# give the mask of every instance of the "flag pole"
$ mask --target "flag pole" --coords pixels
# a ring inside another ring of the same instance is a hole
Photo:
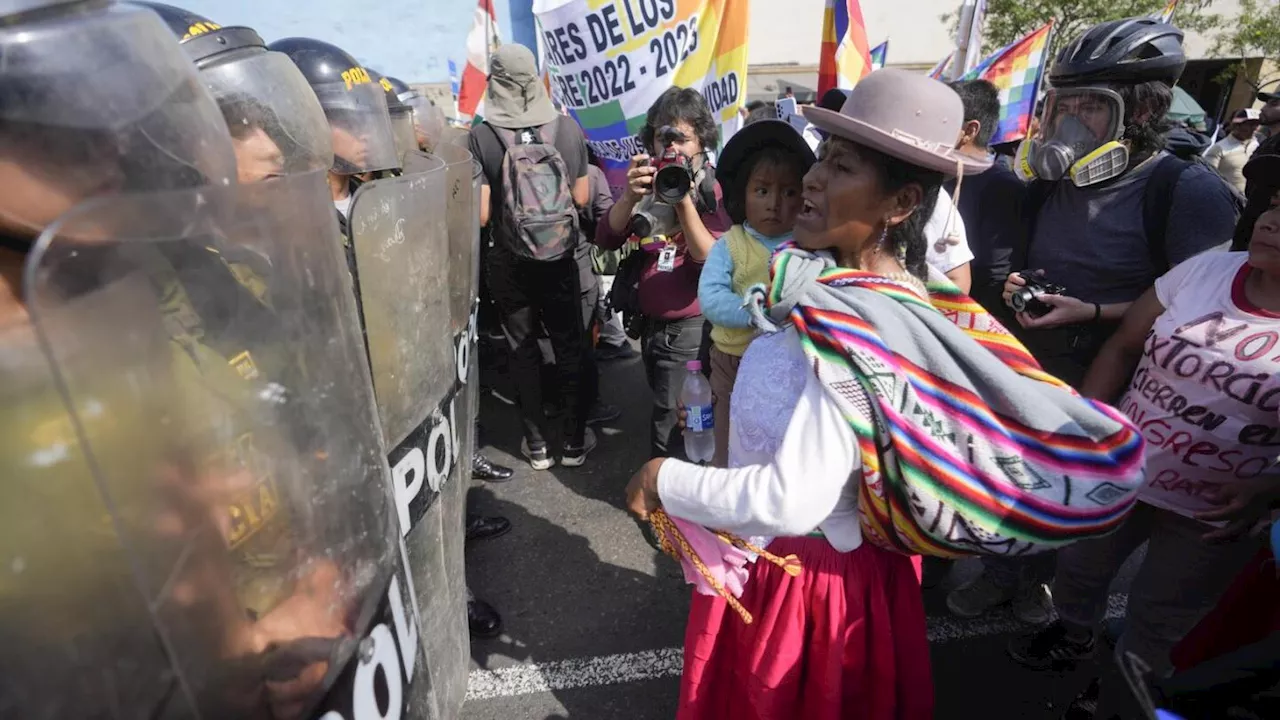
[[[957,80],[964,75],[967,69],[965,66],[972,26],[975,16],[976,0],[964,0],[960,10],[956,41],[957,50],[952,65],[953,69],[951,73],[944,75],[951,81]]]
[[[1031,118],[1028,126],[1037,121],[1035,110],[1039,102],[1041,89],[1043,85],[1045,75],[1047,70],[1053,61],[1053,45],[1057,38],[1057,33],[1058,27],[1053,19],[1049,21],[1050,27],[1048,36],[1045,43],[1045,58],[1041,65],[1040,69],[1033,88],[1033,97],[1036,99],[1033,101]]]

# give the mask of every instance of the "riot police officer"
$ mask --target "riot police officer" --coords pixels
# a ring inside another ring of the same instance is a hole
[[[133,6],[71,0],[24,0],[0,10],[0,249],[0,385],[7,429],[0,444],[0,548],[7,571],[0,582],[0,715],[30,718],[123,716],[296,717],[317,706],[341,666],[340,683],[368,663],[351,642],[384,618],[373,611],[383,596],[406,629],[403,597],[397,590],[396,535],[382,495],[367,492],[385,476],[354,318],[335,247],[311,242],[329,204],[322,170],[243,189],[236,185],[236,155],[222,115],[192,65],[152,11]],[[262,258],[271,274],[273,311],[240,310],[240,282],[206,272],[210,236]],[[228,357],[218,346],[235,338],[270,336],[298,345],[311,360],[305,369],[270,377],[244,352]],[[304,459],[289,438],[293,404],[322,419]],[[375,655],[410,658],[417,650],[387,634],[368,638]],[[321,292],[328,303],[306,303],[308,288]],[[411,678],[401,677],[396,691],[406,699]]]
[[[447,124],[443,111],[428,98],[402,81],[392,77],[384,78],[395,91],[399,100],[412,108],[415,134],[419,148],[425,152],[432,152],[435,146],[440,140]]]
[[[301,71],[317,97],[329,122],[334,153],[334,161],[329,177],[333,203],[345,222],[349,215],[352,195],[359,181],[353,178],[364,173],[398,169],[400,162],[384,90],[355,58],[332,44],[308,38],[293,37],[268,44],[269,49],[287,55]]]
[[[417,124],[417,110],[401,98],[402,83],[370,70],[372,75],[385,91],[397,143],[405,170],[409,170],[409,154],[424,148],[420,145]],[[501,616],[491,604],[474,596],[468,588],[467,606],[469,631],[474,638],[495,638],[502,630]],[[499,537],[510,531],[511,523],[507,518],[499,516],[486,516],[469,512],[466,516],[465,534],[467,543]],[[471,478],[499,482],[510,479],[514,474],[512,470],[493,462],[473,448],[471,468]],[[420,97],[413,93],[409,98]]]
[[[75,278],[59,272],[23,274],[40,232],[78,203],[98,195],[229,182],[234,176],[234,160],[221,118],[162,24],[147,10],[102,3],[28,0],[0,7],[0,159],[0,387],[4,408],[0,450],[0,550],[5,568],[0,586],[0,715],[25,718],[100,717],[116,706],[137,714],[184,704],[164,679],[171,661],[154,630],[149,610],[131,581],[131,566],[122,538],[113,531],[82,438],[121,448],[96,460],[111,464],[154,459],[129,427],[134,414],[120,401],[124,388],[104,386],[96,401],[109,425],[70,415],[32,321],[38,310],[30,301],[38,285],[51,298],[99,283],[90,264]],[[61,318],[47,307],[46,324]],[[46,326],[45,341],[60,337]],[[78,681],[93,675],[108,682]],[[115,354],[99,357],[109,367]],[[85,247],[85,261],[98,254]]]
[[[413,107],[401,101],[394,85],[384,76],[373,70],[369,70],[370,74],[373,78],[385,92],[388,109],[396,142],[397,151],[403,159],[404,154],[420,150],[415,131]]]
[[[224,27],[209,19],[174,6],[150,2],[137,2],[155,11],[171,30],[200,72],[200,78],[223,112],[236,154],[239,182],[256,182],[285,174],[303,173],[333,166],[333,149],[329,126],[320,103],[296,65],[284,54],[269,51],[259,34],[248,27]]]

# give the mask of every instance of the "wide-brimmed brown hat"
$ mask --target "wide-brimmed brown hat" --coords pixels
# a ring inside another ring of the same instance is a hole
[[[948,86],[925,75],[890,68],[876,71],[863,78],[854,88],[839,112],[813,107],[805,107],[802,114],[811,123],[833,135],[847,139],[908,163],[948,175],[979,173],[991,167],[991,160],[972,157],[955,149],[964,117],[963,103],[957,94]]]

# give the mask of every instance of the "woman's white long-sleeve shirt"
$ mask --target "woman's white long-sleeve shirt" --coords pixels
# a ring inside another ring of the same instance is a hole
[[[664,507],[672,515],[712,528],[753,536],[802,536],[819,529],[834,548],[850,552],[861,544],[856,487],[861,478],[859,450],[853,430],[812,370],[793,327],[756,339],[745,352],[731,399],[730,469],[704,467],[676,460],[665,460],[658,474],[658,492]]]

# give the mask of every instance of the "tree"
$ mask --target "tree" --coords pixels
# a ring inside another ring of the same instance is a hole
[[[984,26],[984,52],[991,52],[1023,36],[1053,20],[1055,24],[1055,49],[1074,38],[1090,26],[1104,21],[1151,14],[1163,10],[1168,0],[988,0]],[[1206,31],[1218,26],[1220,19],[1217,15],[1206,12],[1213,0],[1179,0],[1173,19],[1175,25],[1185,30]],[[950,22],[954,26],[957,21],[957,12],[943,15],[944,22]]]
[[[1280,74],[1272,73],[1252,80],[1244,67],[1243,59],[1261,57],[1265,59],[1280,58],[1280,0],[1239,0],[1240,13],[1238,17],[1219,26],[1212,49],[1215,56],[1226,58],[1241,58],[1240,62],[1225,70],[1223,75],[1231,75],[1239,71],[1256,89],[1260,89],[1280,79]]]

